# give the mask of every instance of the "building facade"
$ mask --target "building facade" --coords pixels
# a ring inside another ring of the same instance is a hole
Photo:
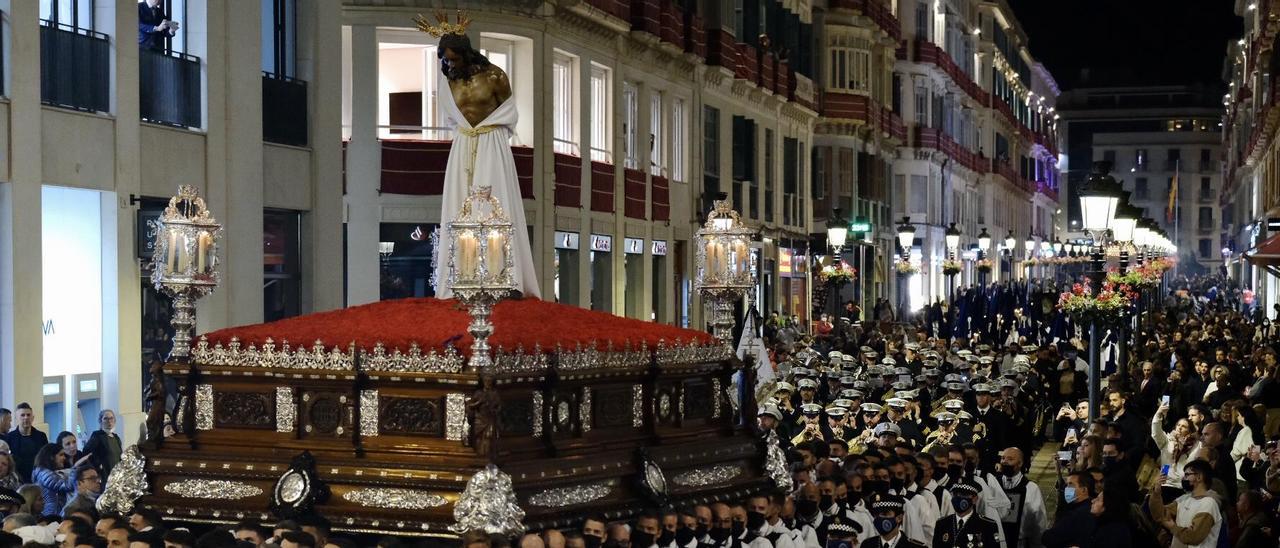
[[[1113,174],[1130,194],[1130,203],[1144,210],[1147,217],[1157,222],[1179,249],[1179,270],[1186,273],[1203,271],[1214,272],[1223,264],[1224,226],[1230,222],[1229,212],[1221,206],[1220,198],[1224,192],[1221,135],[1221,111],[1216,89],[1197,86],[1166,86],[1160,87],[1084,88],[1063,93],[1059,103],[1068,144],[1071,180],[1083,181],[1095,161],[1111,162]],[[1070,207],[1069,225],[1072,231],[1079,231],[1079,212],[1077,199]]]
[[[1224,110],[1220,134],[1224,155],[1224,186],[1220,199],[1223,206],[1224,246],[1229,273],[1245,287],[1255,291],[1257,304],[1270,314],[1273,306],[1280,301],[1280,279],[1243,258],[1243,252],[1255,250],[1277,233],[1267,220],[1280,214],[1280,148],[1276,139],[1280,97],[1272,78],[1280,68],[1280,56],[1276,55],[1278,35],[1275,26],[1268,23],[1280,16],[1280,7],[1274,3],[1237,0],[1234,7],[1236,15],[1242,18],[1244,33],[1241,39],[1228,45],[1228,57],[1224,62],[1224,80],[1228,86],[1221,98]]]

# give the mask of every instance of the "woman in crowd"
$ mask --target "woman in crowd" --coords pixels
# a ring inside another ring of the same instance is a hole
[[[38,485],[32,484],[26,484],[19,487],[17,490],[24,500],[24,502],[18,509],[18,513],[24,513],[29,514],[38,518],[44,515],[44,501],[42,489]]]
[[[44,502],[44,508],[51,512],[58,512],[65,505],[69,495],[75,492],[76,486],[72,473],[74,468],[68,465],[68,458],[65,452],[56,444],[48,444],[39,450],[35,458],[33,472],[33,481],[40,486]],[[84,457],[74,465],[83,464]]]
[[[68,431],[61,431],[56,438],[55,442],[59,447],[67,456],[67,462],[74,463],[82,457],[79,447],[77,437],[72,433]]]
[[[10,489],[15,491],[23,484],[16,471],[16,464],[13,459],[10,448],[6,442],[0,439],[0,487]]]
[[[1070,470],[1074,472],[1083,471],[1092,468],[1100,468],[1102,464],[1102,449],[1103,441],[1100,436],[1091,434],[1084,437],[1076,451],[1076,458]]]
[[[1167,480],[1162,474],[1150,490],[1148,502],[1153,520],[1163,528],[1162,537],[1166,534],[1171,537],[1170,545],[1174,548],[1215,548],[1218,543],[1218,537],[1222,530],[1223,516],[1217,498],[1210,494],[1210,483],[1214,469],[1204,460],[1194,460],[1183,468],[1184,486],[1188,487],[1187,492],[1167,506],[1158,498],[1159,488]]]
[[[1117,488],[1107,485],[1100,494],[1092,499],[1089,512],[1092,518],[1089,548],[1129,548],[1133,546],[1133,538],[1134,532],[1130,520],[1130,507],[1121,491]]]
[[[1193,457],[1198,437],[1187,418],[1178,419],[1173,430],[1167,434],[1163,429],[1162,423],[1169,410],[1169,406],[1166,402],[1160,406],[1151,422],[1151,434],[1160,450],[1160,466],[1169,466],[1169,472],[1161,487],[1163,502],[1168,503],[1183,493],[1182,486],[1182,470]]]

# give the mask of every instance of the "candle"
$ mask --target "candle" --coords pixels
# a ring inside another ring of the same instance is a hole
[[[489,276],[492,279],[502,274],[505,268],[505,252],[504,239],[502,233],[498,230],[491,230],[487,236],[486,266]]]
[[[172,230],[167,231],[168,239],[166,249],[165,271],[170,274],[176,271],[177,264],[176,257],[176,245],[176,233]]]
[[[185,274],[191,269],[192,259],[191,255],[193,245],[185,233],[180,235],[179,243],[178,264],[178,271]]]
[[[741,274],[747,271],[749,263],[747,244],[741,240],[735,240],[733,244],[733,256],[735,263],[735,274]]]
[[[474,279],[477,267],[478,249],[478,242],[474,234],[468,230],[460,233],[457,238],[457,246],[458,246],[456,258],[458,271],[458,278],[461,280],[470,280]]]
[[[210,262],[208,258],[211,250],[211,237],[209,233],[205,231],[201,231],[198,236],[197,241],[197,273],[201,274],[205,273]]]

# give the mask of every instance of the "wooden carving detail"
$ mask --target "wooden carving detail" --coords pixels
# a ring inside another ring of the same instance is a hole
[[[525,436],[532,435],[533,429],[533,411],[532,398],[525,393],[519,397],[508,399],[503,399],[498,414],[498,423],[499,433],[504,436]]]
[[[689,419],[704,419],[710,417],[713,406],[713,397],[712,388],[708,383],[701,381],[686,382],[684,387],[685,393],[685,417]]]
[[[237,392],[217,392],[214,401],[214,422],[216,427],[274,428],[275,412],[275,393]]]
[[[331,395],[313,395],[308,411],[309,425],[316,433],[327,434],[335,433],[342,422],[342,407],[337,398]]]
[[[388,397],[382,399],[380,431],[387,434],[417,434],[438,437],[443,437],[444,427],[442,405],[439,399],[409,398]]]
[[[633,405],[632,401],[633,395],[629,386],[619,388],[597,388],[593,396],[594,410],[594,422],[596,427],[630,427],[633,423]]]

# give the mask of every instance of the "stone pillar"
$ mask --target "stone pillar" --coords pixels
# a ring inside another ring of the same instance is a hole
[[[0,351],[2,404],[11,409],[19,402],[29,402],[35,410],[37,423],[44,423],[42,387],[43,374],[42,251],[41,233],[42,221],[42,106],[40,102],[40,78],[39,11],[37,2],[13,1],[7,14],[9,22],[9,68],[11,77],[7,91],[9,102],[9,180],[0,186]]]
[[[351,134],[347,154],[347,225],[347,305],[366,304],[380,300],[380,261],[377,244],[380,238],[380,209],[378,202],[381,166],[380,145],[377,135],[378,95],[378,54],[376,28],[369,25],[353,25],[350,30],[351,64]]]
[[[342,42],[332,38],[341,31],[341,4],[328,2],[299,4],[299,44],[306,44],[298,50],[299,75],[308,82],[309,98],[309,139],[312,173],[311,210],[303,216],[302,289],[301,311],[305,313],[330,310],[343,307],[342,232],[343,197],[339,190],[342,186],[341,130]]]

